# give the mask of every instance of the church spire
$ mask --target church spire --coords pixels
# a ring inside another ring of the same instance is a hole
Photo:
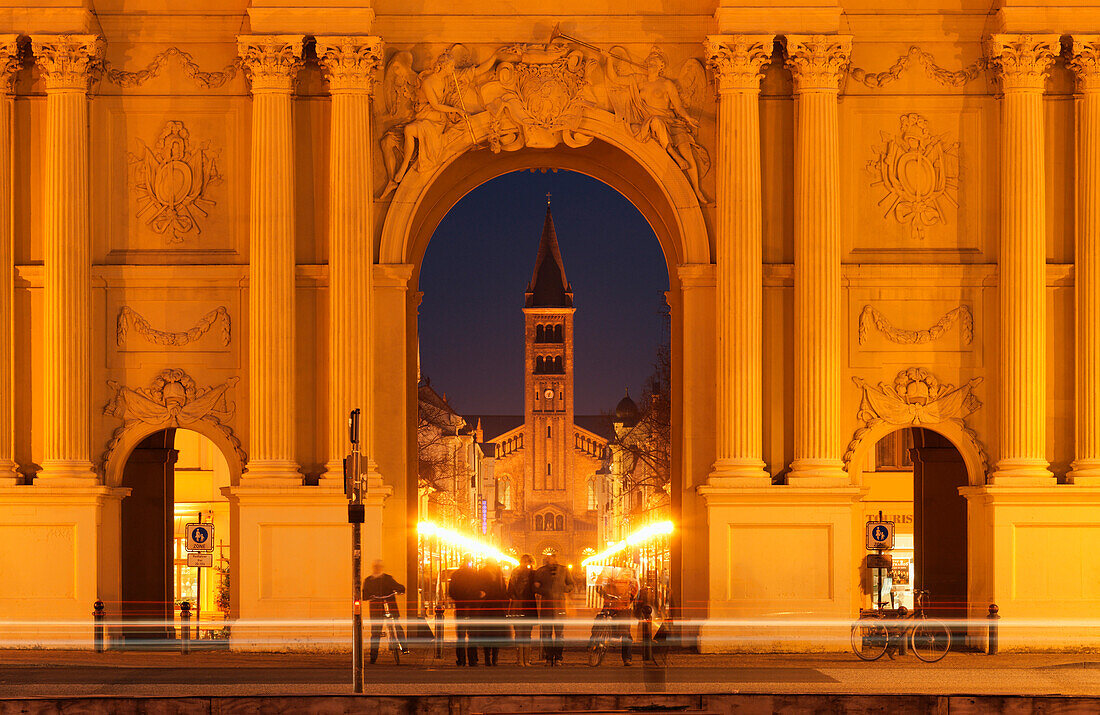
[[[548,203],[543,231],[539,246],[531,281],[526,292],[526,307],[552,307],[571,308],[573,304],[573,294],[566,278],[550,207]]]

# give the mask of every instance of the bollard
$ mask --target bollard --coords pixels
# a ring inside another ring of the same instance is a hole
[[[649,662],[654,660],[653,653],[652,624],[650,617],[646,616],[641,621],[640,626],[642,642],[642,658],[643,662]]]
[[[435,622],[434,636],[435,642],[435,658],[442,658],[444,649],[444,624],[445,609],[440,605],[436,605],[434,610]]]
[[[94,604],[93,616],[94,622],[93,636],[94,642],[94,652],[101,653],[105,652],[103,624],[105,617],[105,605],[101,600],[97,600]]]
[[[999,609],[996,604],[990,604],[987,617],[988,621],[987,632],[987,655],[996,655],[998,651],[998,643],[999,635],[998,631]]]
[[[183,601],[180,607],[181,628],[180,649],[181,654],[190,654],[190,609],[191,607],[189,601]]]

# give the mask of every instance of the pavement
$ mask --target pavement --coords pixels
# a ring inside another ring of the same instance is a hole
[[[1043,653],[987,655],[952,653],[938,663],[926,664],[909,655],[867,663],[850,654],[672,655],[664,668],[639,663],[626,667],[611,653],[600,667],[588,667],[582,652],[567,652],[564,667],[516,667],[514,650],[503,651],[500,667],[456,667],[451,651],[438,660],[430,650],[418,649],[395,665],[384,652],[377,665],[366,667],[365,694],[397,696],[456,695],[526,695],[630,693],[702,694],[719,693],[877,695],[953,695],[1100,696],[1100,653]],[[186,655],[169,652],[110,652],[99,654],[88,651],[0,650],[0,699],[99,696],[195,696],[350,695],[350,654],[196,652]]]

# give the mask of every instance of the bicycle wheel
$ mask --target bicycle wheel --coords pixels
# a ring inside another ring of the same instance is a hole
[[[860,659],[867,661],[873,661],[882,657],[887,651],[889,644],[889,631],[884,625],[870,621],[864,620],[853,624],[851,631],[851,645],[854,652]]]
[[[592,668],[600,665],[606,653],[606,645],[602,642],[598,642],[589,648],[589,664]]]
[[[395,626],[391,620],[388,625],[389,648],[394,658],[395,664],[399,665],[400,663],[401,647],[398,640]]]
[[[944,623],[932,620],[922,620],[913,626],[910,633],[910,643],[913,653],[921,660],[929,663],[938,661],[944,657],[950,649],[952,640],[950,631]]]

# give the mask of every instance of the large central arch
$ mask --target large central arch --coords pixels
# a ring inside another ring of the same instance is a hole
[[[680,529],[672,544],[673,572],[692,571],[694,584],[706,584],[707,537],[705,508],[695,498],[695,487],[704,482],[714,459],[715,374],[714,253],[703,210],[688,179],[665,150],[653,141],[639,142],[623,122],[605,111],[586,107],[578,132],[593,137],[593,142],[581,148],[526,149],[495,154],[488,150],[488,116],[485,112],[444,136],[441,162],[429,173],[410,171],[401,182],[385,214],[376,255],[374,318],[376,340],[374,356],[376,376],[375,451],[380,470],[400,498],[388,501],[384,507],[383,538],[386,559],[406,562],[409,581],[415,583],[416,533],[411,527],[417,520],[415,441],[417,305],[421,264],[434,231],[447,212],[472,189],[502,174],[530,168],[571,170],[595,178],[617,190],[643,214],[657,236],[668,269],[671,322],[673,423],[672,510]],[[680,584],[672,585],[676,603],[706,604],[706,593],[684,594]]]

